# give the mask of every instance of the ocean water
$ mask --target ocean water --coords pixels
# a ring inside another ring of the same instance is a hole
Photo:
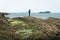
[[[31,13],[31,15],[32,17],[41,18],[45,19],[50,17],[59,18],[60,18],[60,13]],[[28,13],[11,13],[11,14],[7,16],[11,18],[18,17],[25,17],[29,15]]]

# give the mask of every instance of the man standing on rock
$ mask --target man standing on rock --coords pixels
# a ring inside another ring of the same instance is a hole
[[[31,12],[30,8],[28,12],[29,14],[30,17]]]

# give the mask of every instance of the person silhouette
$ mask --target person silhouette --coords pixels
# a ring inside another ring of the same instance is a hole
[[[31,12],[30,8],[28,12],[29,14],[30,17]]]

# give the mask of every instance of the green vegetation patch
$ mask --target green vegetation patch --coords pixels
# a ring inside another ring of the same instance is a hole
[[[21,29],[17,31],[16,30],[16,34],[21,33],[29,34],[33,32],[33,30],[31,29]]]
[[[14,33],[16,34],[20,34],[18,35],[23,39],[28,37],[32,34],[33,30],[34,29],[23,29],[21,30],[22,29],[18,30]]]
[[[13,26],[20,25],[24,26],[28,25],[28,24],[21,20],[12,19],[8,19],[9,22],[10,20],[10,25]]]

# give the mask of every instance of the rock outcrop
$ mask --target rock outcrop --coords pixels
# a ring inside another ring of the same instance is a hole
[[[42,39],[50,40],[50,39],[52,40],[53,39],[58,36],[57,35],[59,35],[59,38],[60,38],[60,19],[57,19],[57,18],[49,18],[44,20],[44,19],[33,18],[33,17],[26,17],[25,19],[26,19],[26,21],[28,21],[30,25],[31,25],[30,28],[34,29],[35,32],[33,33],[34,36],[32,36],[32,38],[42,38]],[[57,38],[58,39],[58,38]],[[60,39],[59,40],[60,40]]]
[[[4,16],[8,13],[0,13],[0,29],[6,29],[9,25],[9,23],[6,17]]]

